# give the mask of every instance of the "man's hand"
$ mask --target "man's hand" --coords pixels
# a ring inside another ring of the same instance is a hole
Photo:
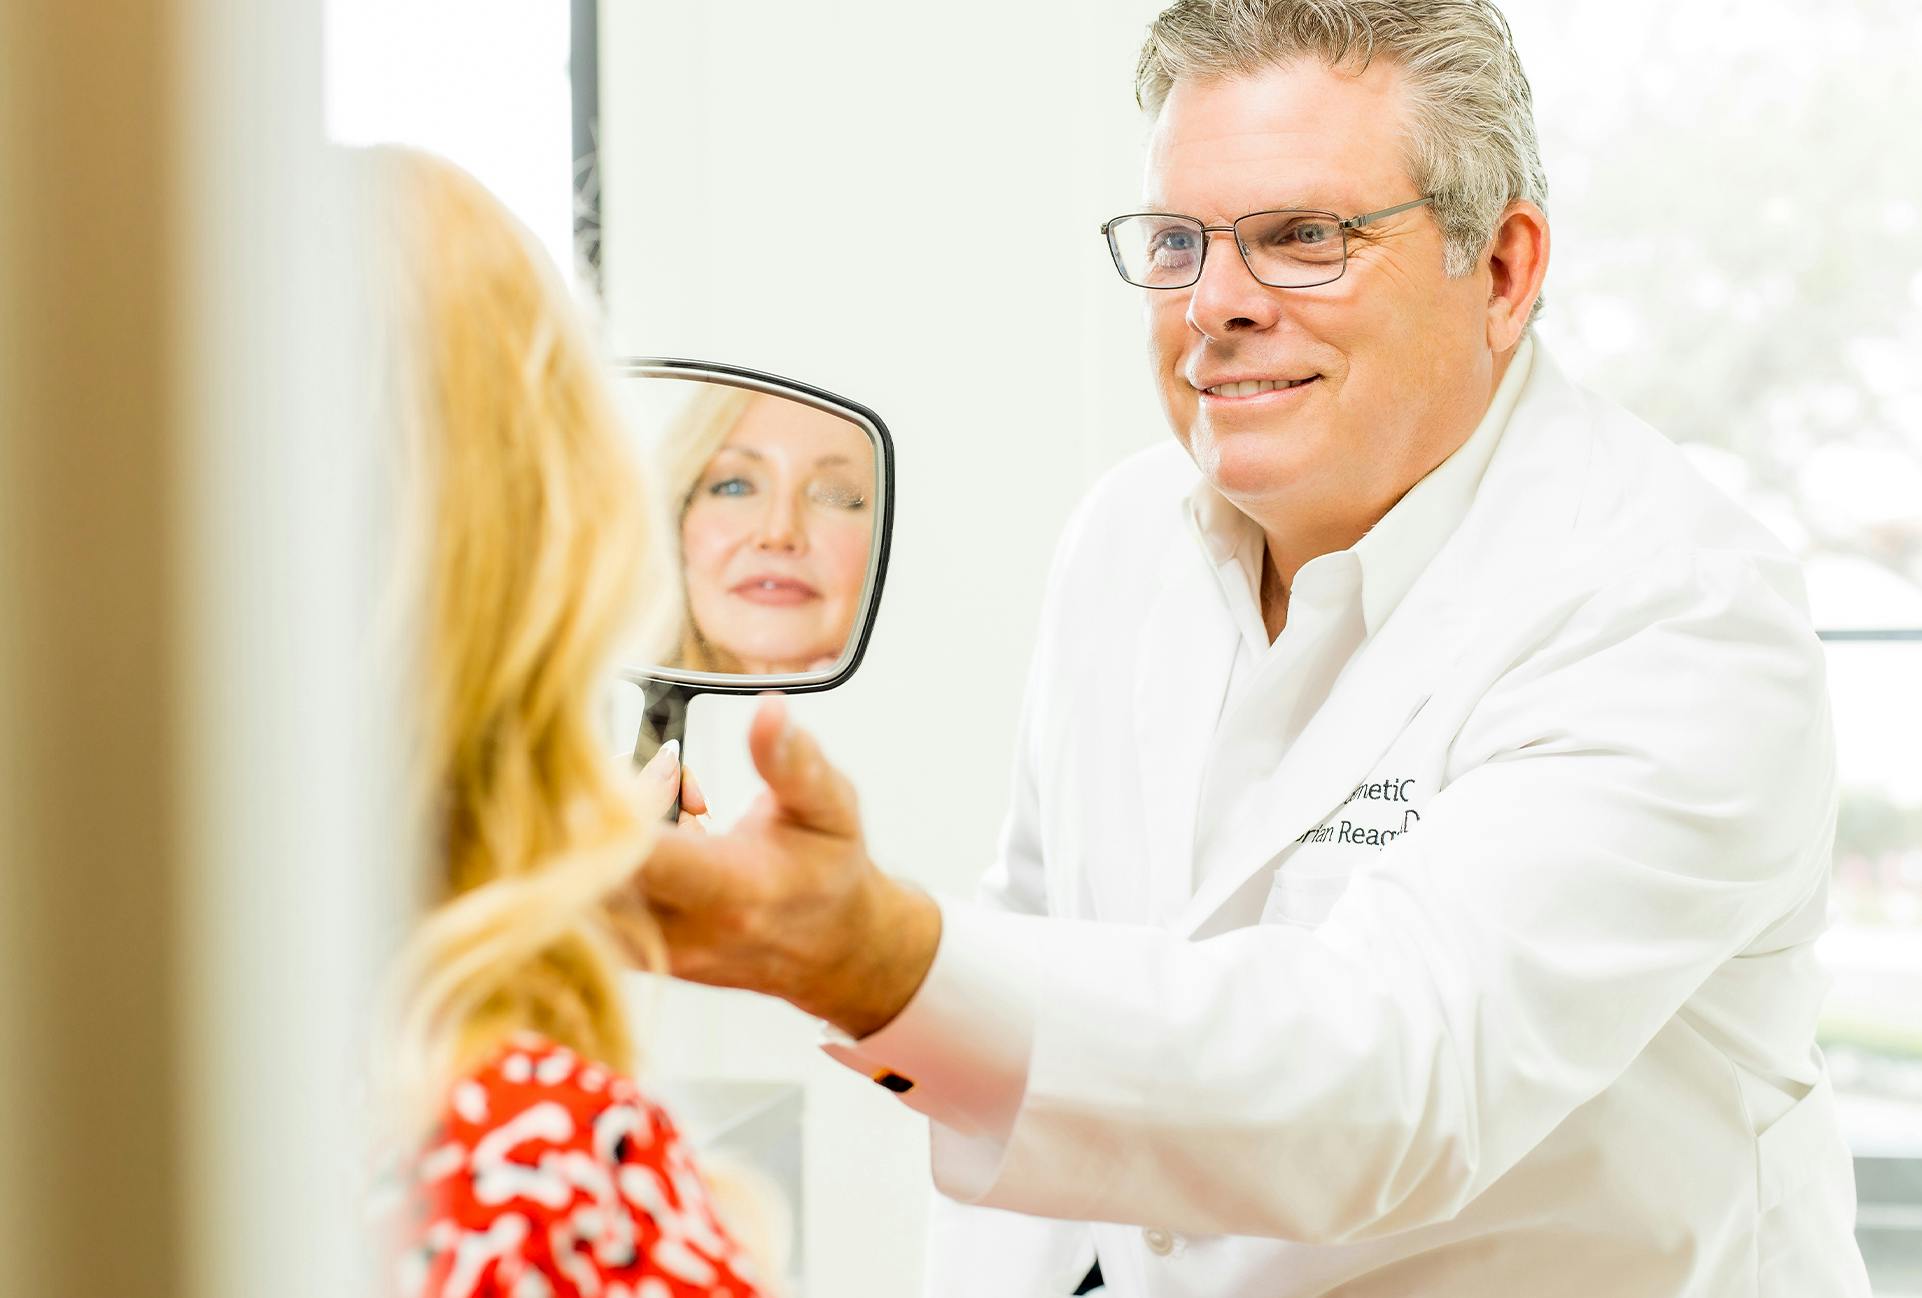
[[[859,1038],[883,1027],[908,1003],[931,965],[940,935],[940,911],[928,896],[881,873],[866,856],[853,787],[826,759],[811,736],[789,724],[784,699],[768,696],[748,732],[751,755],[768,788],[731,832],[712,836],[687,823],[669,829],[635,877],[635,891],[664,929],[673,976],[777,996]]]

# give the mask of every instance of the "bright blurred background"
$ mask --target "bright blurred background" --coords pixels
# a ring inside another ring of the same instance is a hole
[[[0,879],[0,1036],[36,1064],[0,1078],[0,1148],[37,1151],[106,1134],[41,1119],[78,1084],[145,1061],[179,1133],[100,1102],[117,1147],[193,1177],[198,1196],[147,1221],[160,1261],[193,1272],[185,1288],[103,1280],[96,1292],[334,1293],[351,1259],[330,1240],[301,1161],[338,1159],[337,1132],[280,1143],[272,1094],[311,1117],[316,1076],[351,1036],[343,956],[373,884],[326,870],[355,844],[355,750],[329,718],[353,682],[330,669],[354,523],[326,488],[331,460],[357,452],[307,369],[298,410],[276,399],[275,368],[313,360],[327,306],[325,225],[314,205],[319,140],[413,142],[470,168],[569,266],[617,351],[728,360],[808,380],[879,410],[898,441],[899,513],[891,579],[867,662],[848,688],[796,704],[861,786],[877,859],[934,889],[967,893],[992,855],[1041,576],[1064,516],[1096,474],[1165,435],[1144,366],[1136,295],[1113,275],[1096,228],[1135,199],[1144,127],[1130,100],[1134,52],[1156,0],[980,1],[964,10],[863,0],[518,4],[500,0],[106,0],[84,7],[23,0],[0,18],[0,526],[0,835],[59,861],[74,843],[120,870],[109,885],[75,866],[58,890],[25,870]],[[1922,1293],[1922,164],[1913,133],[1922,116],[1922,11],[1906,1],[1507,0],[1537,98],[1555,242],[1542,335],[1573,375],[1649,418],[1802,555],[1829,648],[1845,792],[1824,958],[1836,977],[1824,1029],[1863,1188],[1860,1236],[1884,1298]],[[661,1081],[692,1094],[746,1087],[794,1126],[807,1293],[896,1298],[918,1288],[929,1187],[922,1124],[814,1049],[814,1026],[778,1005],[673,987],[645,1020]],[[89,1193],[79,1174],[49,1189],[19,1156],[0,1182],[0,1249],[31,1292],[56,1292],[63,1272],[26,1266],[55,1239],[106,1277],[116,1261],[35,1224]],[[738,702],[697,703],[688,749],[724,820],[752,795]],[[66,355],[97,380],[71,436],[46,440],[49,361]],[[951,233],[983,219],[1008,228],[1009,260],[987,269],[952,262]],[[50,813],[102,786],[126,792],[120,821]],[[111,1181],[105,1153],[90,1167],[128,1204],[152,1200],[162,1179]],[[237,1252],[221,1226],[265,1213],[282,1223]],[[68,327],[64,307],[118,304],[94,333]],[[46,1008],[52,990],[98,1017],[86,1029]],[[144,411],[174,430],[145,454]],[[61,689],[92,697],[81,712],[50,710]],[[289,1280],[271,1260],[290,1251],[310,1263]],[[284,846],[287,824],[333,828]]]

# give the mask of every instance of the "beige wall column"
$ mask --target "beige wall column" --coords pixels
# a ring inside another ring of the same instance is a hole
[[[352,1105],[355,1040],[383,880],[367,792],[384,778],[354,655],[371,563],[363,455],[374,435],[351,415],[346,261],[321,142],[321,0],[10,0],[0,8],[0,1293],[68,1298],[293,1298],[358,1293],[355,1199],[364,1150]]]
[[[180,896],[180,715],[170,690],[179,610],[170,597],[180,559],[169,483],[177,466],[172,198],[178,175],[176,87],[166,0],[11,0],[0,12],[0,837],[0,1041],[6,1042],[0,1112],[0,1266],[12,1294],[180,1294],[179,1130],[173,1119],[179,1076],[178,950],[168,921]]]

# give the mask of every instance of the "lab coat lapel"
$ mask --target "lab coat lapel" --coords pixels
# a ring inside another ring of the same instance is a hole
[[[1165,925],[1189,902],[1193,891],[1193,849],[1201,776],[1229,677],[1239,635],[1216,582],[1191,537],[1178,534],[1163,557],[1143,625],[1136,663],[1132,704],[1135,748],[1141,775],[1141,821],[1145,829],[1146,913],[1138,918]]]
[[[1442,580],[1422,583],[1359,652],[1259,794],[1236,807],[1237,823],[1222,837],[1224,857],[1182,911],[1177,928],[1184,936],[1198,936],[1222,907],[1287,846],[1340,804],[1386,751],[1427,699],[1440,672],[1453,659],[1457,625],[1443,590],[1445,574],[1431,574]]]

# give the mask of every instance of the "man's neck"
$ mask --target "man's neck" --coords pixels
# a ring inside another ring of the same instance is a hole
[[[1278,638],[1286,623],[1289,597],[1289,583],[1283,581],[1275,567],[1271,551],[1264,547],[1259,588],[1260,609],[1268,639],[1271,644]]]
[[[1271,643],[1278,637],[1286,622],[1290,594],[1298,571],[1315,557],[1352,548],[1387,511],[1383,509],[1367,520],[1321,531],[1309,536],[1280,537],[1266,532],[1259,589],[1261,615]]]
[[[1327,520],[1307,531],[1285,534],[1263,527],[1265,542],[1259,592],[1260,610],[1271,644],[1286,624],[1289,595],[1299,570],[1317,556],[1352,548],[1423,477],[1444,462],[1470,438],[1489,408],[1518,350],[1518,346],[1494,355],[1486,390],[1476,394],[1480,400],[1479,411],[1426,470],[1414,476],[1395,499],[1361,519]]]

